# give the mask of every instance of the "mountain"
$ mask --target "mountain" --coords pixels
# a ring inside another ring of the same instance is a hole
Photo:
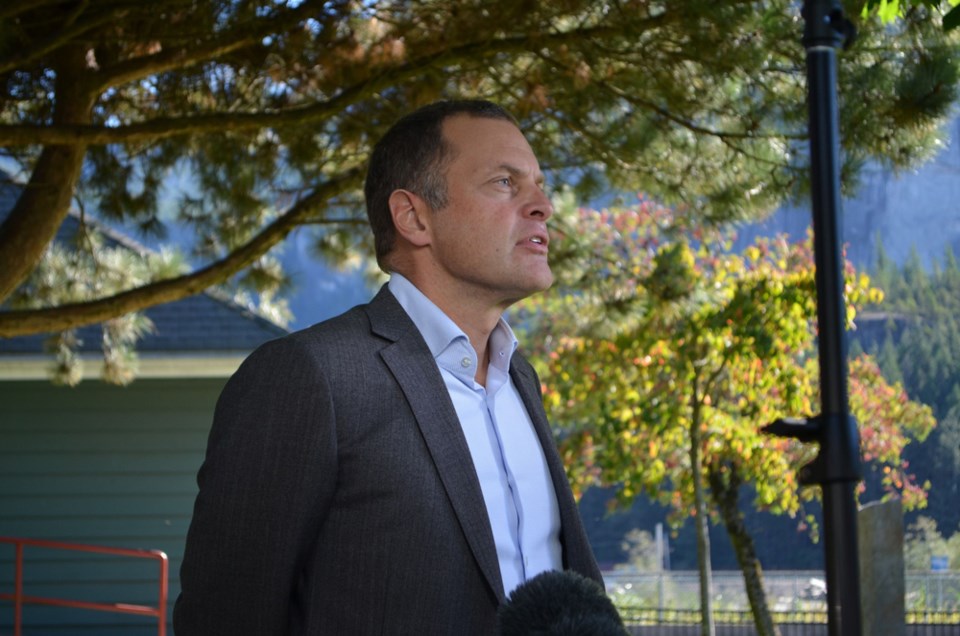
[[[870,269],[876,258],[878,243],[882,243],[888,257],[897,264],[904,264],[912,249],[916,249],[922,261],[928,268],[935,262],[942,262],[947,246],[960,256],[960,116],[947,125],[944,147],[932,160],[915,170],[897,173],[872,164],[864,171],[858,193],[842,202],[842,230],[848,258],[860,269]],[[808,204],[800,207],[784,206],[763,222],[745,226],[740,229],[734,248],[741,248],[752,243],[755,237],[786,233],[794,238],[802,238],[812,222],[812,212]]]

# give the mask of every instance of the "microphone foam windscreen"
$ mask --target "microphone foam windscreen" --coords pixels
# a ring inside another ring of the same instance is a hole
[[[616,608],[600,584],[573,571],[545,571],[517,587],[500,609],[498,613],[500,636],[625,636],[627,632]]]

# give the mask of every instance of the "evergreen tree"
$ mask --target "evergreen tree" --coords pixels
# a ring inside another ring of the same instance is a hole
[[[885,378],[894,383],[902,383],[903,379],[903,375],[897,357],[897,353],[892,334],[888,332],[882,346],[876,354],[877,361]]]
[[[876,280],[881,281],[885,294],[882,302],[868,308],[891,316],[884,326],[881,345],[875,352],[887,378],[899,377],[910,397],[930,406],[939,423],[923,444],[911,444],[906,450],[906,456],[919,481],[931,483],[927,514],[949,533],[960,525],[960,485],[960,375],[960,280],[960,270],[954,253],[949,246],[945,251],[942,265],[935,262],[929,273],[923,268],[918,252],[914,249],[902,267],[897,269],[887,258],[881,247],[878,251]],[[858,340],[857,331],[851,337]]]

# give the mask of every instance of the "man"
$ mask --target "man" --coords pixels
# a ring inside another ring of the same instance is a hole
[[[552,284],[546,223],[552,213],[537,160],[513,119],[499,107],[479,100],[434,103],[401,119],[376,146],[364,189],[379,262],[392,278],[369,304],[258,348],[229,381],[218,402],[181,571],[181,592],[173,617],[177,636],[224,634],[494,634],[497,628],[497,609],[515,587],[546,569],[571,569],[600,582],[601,578],[550,435],[535,372],[514,350],[516,342],[501,315],[509,305]]]

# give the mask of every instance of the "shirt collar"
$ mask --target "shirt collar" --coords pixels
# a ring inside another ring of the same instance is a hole
[[[469,346],[469,340],[464,331],[412,283],[399,273],[393,272],[387,286],[419,330],[435,360],[457,340]],[[502,315],[490,337],[490,359],[492,365],[505,371],[509,369],[510,360],[518,345],[517,339]]]

